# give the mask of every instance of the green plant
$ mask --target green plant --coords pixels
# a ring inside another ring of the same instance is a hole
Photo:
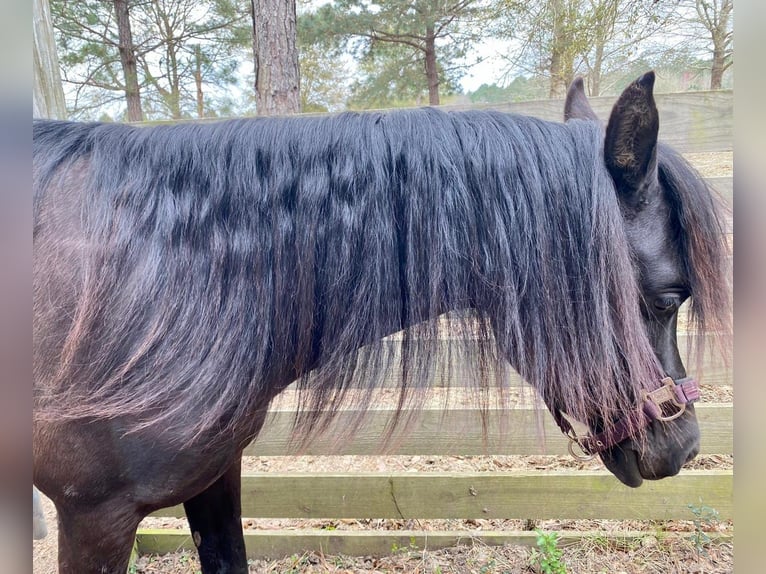
[[[714,529],[718,522],[719,516],[719,512],[714,508],[704,505],[701,498],[699,505],[689,504],[687,506],[693,515],[694,532],[692,536],[692,541],[698,554],[706,554],[706,548],[712,541],[706,530]]]
[[[394,542],[391,550],[392,554],[404,553],[412,551],[417,551],[419,548],[416,543],[415,537],[410,537],[408,546],[399,546],[398,543]]]
[[[535,529],[537,536],[537,549],[533,549],[530,558],[533,566],[539,566],[539,570],[544,574],[566,574],[566,569],[565,565],[561,560],[562,556],[562,552],[558,547],[558,537],[555,532],[549,533],[545,533],[539,529]]]

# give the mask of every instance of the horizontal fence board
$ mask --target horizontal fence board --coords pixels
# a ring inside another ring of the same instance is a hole
[[[409,428],[390,444],[384,445],[382,441],[391,418],[391,410],[382,409],[367,411],[364,426],[347,440],[337,441],[337,435],[359,416],[357,411],[341,412],[331,426],[314,441],[297,452],[289,440],[294,417],[293,411],[273,411],[256,440],[247,447],[244,454],[250,456],[277,456],[295,453],[305,455],[374,455],[386,452],[401,455],[566,455],[568,442],[548,411],[528,406],[504,410],[492,409],[487,412],[487,431],[486,442],[483,437],[480,411],[471,408],[425,409],[418,413]],[[701,434],[701,454],[733,453],[733,409],[731,404],[698,404],[696,408]]]
[[[659,139],[682,153],[728,151],[733,148],[733,91],[729,90],[709,91],[654,94],[660,118]],[[447,110],[488,109],[528,115],[551,121],[562,121],[564,104],[562,99],[542,100],[499,104],[445,105],[440,108]],[[606,121],[617,98],[616,96],[601,96],[588,99],[598,118]]]
[[[383,531],[338,531],[307,529],[303,530],[279,530],[245,531],[245,542],[248,559],[275,559],[296,554],[301,555],[309,551],[329,555],[363,556],[368,555],[380,556],[394,553],[400,549],[409,550],[430,551],[460,545],[471,545],[476,544],[494,546],[509,544],[533,547],[537,545],[537,534],[533,531],[425,531],[415,530]],[[196,550],[188,531],[155,529],[139,529],[137,536],[138,551],[141,555],[152,554],[162,554],[183,550]],[[622,546],[628,546],[639,542],[653,533],[638,531],[625,531],[617,533],[606,533],[602,531],[558,531],[558,546],[563,547],[591,539]],[[713,542],[730,542],[734,536],[730,534],[708,533]],[[663,539],[693,538],[693,534],[663,533]]]
[[[434,371],[429,382],[419,383],[426,387],[462,387],[469,388],[475,379],[475,373],[465,365],[462,359],[464,351],[469,356],[475,356],[476,344],[471,342],[470,336],[463,338],[459,336],[450,337],[448,333],[444,333],[441,340],[437,344],[439,348],[431,348],[435,360]],[[724,363],[718,352],[713,351],[714,344],[711,336],[707,336],[708,351],[704,354],[700,373],[688,360],[687,350],[691,336],[680,331],[677,338],[679,351],[684,362],[704,384],[719,386],[731,386],[733,382],[732,365]],[[384,355],[392,358],[391,368],[380,382],[380,386],[386,388],[400,387],[401,383],[401,373],[396,367],[399,362],[401,339],[400,334],[393,334],[381,344],[389,346]],[[526,386],[525,382],[512,368],[508,367],[506,376],[507,385],[514,387]],[[495,371],[491,364],[485,369],[489,381],[495,376]],[[447,361],[451,345],[454,351],[452,364],[448,365]],[[287,387],[288,390],[295,390],[296,384]],[[358,385],[357,381],[351,380],[350,386]],[[411,341],[412,346],[418,345],[417,341]],[[679,323],[685,322],[682,318]]]
[[[645,481],[641,488],[632,489],[623,485],[607,471],[437,473],[306,473],[298,474],[280,473],[246,474],[242,476],[242,516],[266,518],[360,518],[427,519],[467,518],[666,520],[692,518],[688,505],[703,503],[719,511],[721,520],[732,517],[732,471],[700,471],[685,471],[673,478],[660,481]],[[183,506],[156,511],[155,516],[184,516]]]

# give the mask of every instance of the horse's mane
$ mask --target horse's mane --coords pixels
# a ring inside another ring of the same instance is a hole
[[[732,328],[731,273],[731,260],[726,238],[723,214],[727,209],[723,200],[681,155],[668,146],[660,144],[658,148],[658,169],[660,181],[671,206],[671,228],[677,231],[676,239],[691,297],[687,315],[690,338],[689,356],[696,372],[702,372],[702,360],[705,353],[711,351],[717,352],[725,361],[730,361]]]
[[[68,157],[85,158],[89,165],[83,197],[85,232],[92,247],[86,254],[82,292],[52,381],[38,381],[39,417],[135,417],[134,428],[155,424],[177,429],[184,441],[199,433],[234,431],[293,379],[302,390],[297,429],[304,433],[323,427],[350,398],[365,409],[372,390],[381,386],[387,366],[397,366],[401,378],[399,410],[419,405],[431,380],[442,329],[471,331],[473,341],[452,343],[473,366],[477,395],[505,380],[487,375],[507,358],[548,404],[582,421],[611,420],[636,407],[640,389],[662,376],[641,321],[635,273],[613,184],[602,162],[602,128],[591,122],[553,123],[516,115],[480,111],[449,113],[425,109],[386,113],[344,114],[335,117],[245,120],[142,128],[105,124],[34,123],[36,195],[44,196],[52,178],[69,167]],[[714,239],[694,231],[702,221],[696,207],[689,211],[681,180],[674,183],[675,159],[660,172],[675,191],[695,295],[702,294],[700,318],[714,317],[707,286],[714,271],[693,271],[721,255],[700,255]],[[405,328],[398,354],[381,338]],[[477,310],[447,315],[446,322],[425,321],[450,310]]]

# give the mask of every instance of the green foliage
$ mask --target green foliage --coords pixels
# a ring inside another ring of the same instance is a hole
[[[469,98],[472,103],[483,104],[495,104],[511,102],[526,101],[536,99],[544,99],[547,95],[547,85],[538,78],[528,78],[524,76],[517,76],[509,85],[502,87],[495,84],[490,85],[486,84],[481,85],[477,90],[468,94]]]
[[[561,560],[562,556],[562,552],[558,547],[558,537],[555,532],[549,533],[545,533],[539,529],[536,529],[537,537],[537,549],[532,549],[531,561],[533,566],[537,566],[542,574],[566,574],[566,569],[565,565]]]
[[[467,50],[481,37],[477,23],[489,14],[488,7],[495,3],[490,0],[469,0],[452,4],[430,0],[373,2],[362,0],[338,0],[302,16],[300,38],[303,45],[315,43],[338,46],[353,54],[359,63],[360,77],[352,85],[349,106],[356,108],[387,107],[425,103],[435,96],[453,93],[459,89],[459,80],[465,70]],[[429,86],[429,72],[437,85]]]
[[[348,94],[349,73],[345,64],[343,52],[339,48],[324,47],[318,44],[310,44],[305,46],[301,45],[299,50],[301,110],[305,112],[333,112],[342,110],[345,106],[345,102]],[[299,18],[299,29],[301,21]]]
[[[477,90],[468,94],[469,98],[472,103],[480,103],[493,104],[506,102],[510,100],[510,94],[508,88],[501,87],[495,84],[490,85],[485,83],[480,86]]]
[[[695,529],[692,538],[697,554],[705,554],[707,546],[711,543],[712,539],[707,533],[707,531],[713,529],[717,526],[719,518],[719,512],[714,508],[704,505],[701,498],[699,505],[689,504],[687,505],[694,517],[693,522]]]
[[[419,550],[419,548],[414,537],[410,537],[409,544],[408,546],[400,546],[395,541],[392,545],[391,549],[391,553],[394,554],[413,552]]]
[[[359,63],[360,76],[351,83],[348,107],[352,109],[366,109],[400,107],[424,105],[429,104],[429,92],[424,73],[424,66],[420,54],[398,44],[381,44],[363,55]],[[460,91],[459,79],[462,74],[460,70],[445,72],[442,65],[437,60],[437,67],[440,77],[439,92],[441,96],[449,95]]]

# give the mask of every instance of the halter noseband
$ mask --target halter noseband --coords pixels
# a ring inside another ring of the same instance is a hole
[[[654,420],[668,422],[681,416],[686,411],[686,405],[694,402],[701,397],[698,382],[690,376],[675,380],[670,377],[665,377],[660,382],[660,386],[652,391],[643,391],[642,408],[634,411],[620,419],[613,425],[600,433],[578,436],[569,421],[557,410],[554,415],[557,423],[569,440],[569,453],[576,458],[586,460],[632,436],[636,430],[647,427]],[[663,404],[676,408],[674,413],[663,415]],[[584,455],[574,451],[576,444]]]

